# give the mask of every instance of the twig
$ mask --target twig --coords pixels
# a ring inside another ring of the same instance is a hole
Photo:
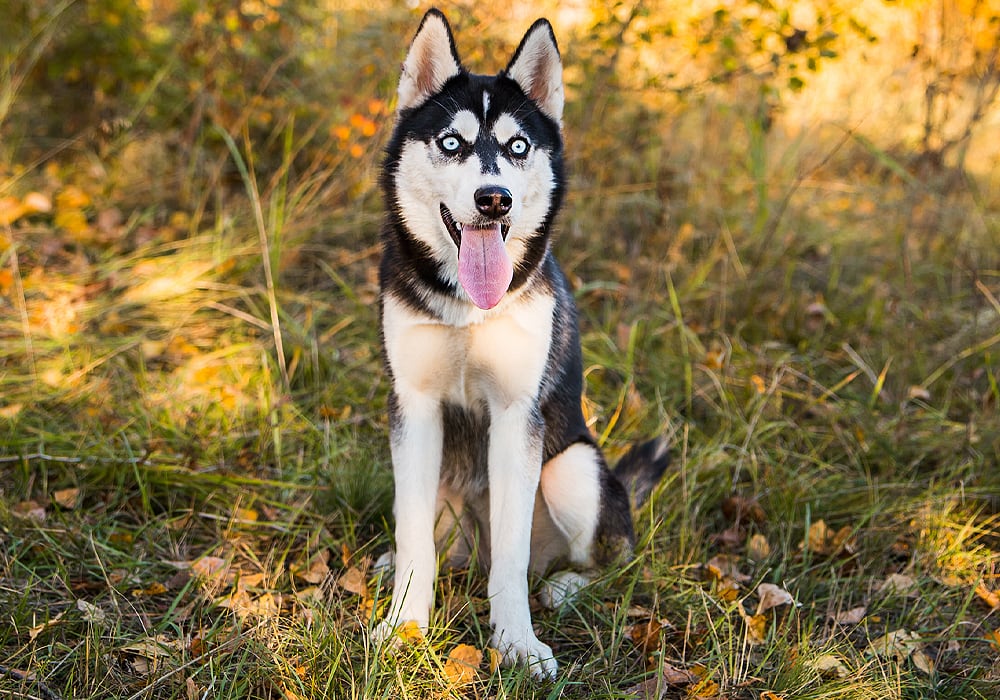
[[[34,674],[23,672],[0,665],[0,676],[7,676],[16,680],[33,684],[42,700],[63,700],[62,696],[52,690],[43,682],[34,677]]]

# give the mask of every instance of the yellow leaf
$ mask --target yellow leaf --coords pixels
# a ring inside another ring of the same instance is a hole
[[[777,694],[771,691],[765,691],[759,696],[759,700],[785,700],[785,696]]]
[[[501,665],[502,661],[502,654],[496,649],[492,647],[488,647],[487,651],[489,656],[489,669],[492,674],[497,672]]]
[[[986,634],[985,638],[996,651],[1000,652],[1000,629],[998,629]]]
[[[65,209],[59,211],[54,218],[54,224],[68,233],[76,239],[78,239],[85,233],[89,231],[89,227],[85,214],[79,209]]]
[[[253,509],[235,508],[232,514],[233,519],[240,522],[256,522],[260,516],[257,511]]]
[[[751,382],[755,390],[759,394],[763,394],[766,390],[766,384],[763,378],[756,374],[751,375]]]
[[[686,697],[690,700],[708,700],[716,698],[719,692],[719,687],[718,683],[711,679],[705,678],[689,689]]]
[[[424,634],[417,622],[410,620],[397,627],[396,634],[398,638],[407,643],[418,643],[424,640]]]
[[[157,582],[155,582],[143,589],[135,589],[131,591],[131,595],[136,598],[153,596],[162,594],[168,591],[164,584]]]
[[[27,213],[26,208],[16,198],[8,196],[0,199],[0,226],[5,226],[12,223]]]
[[[766,639],[768,617],[762,613],[756,615],[747,615],[743,618],[746,625],[749,640],[753,643],[763,643]]]
[[[444,666],[444,675],[453,685],[463,686],[475,681],[478,676],[478,670],[483,658],[482,652],[473,646],[465,644],[460,644],[451,651]]]
[[[87,206],[91,203],[89,196],[78,187],[70,184],[56,195],[56,204],[57,208],[62,210],[77,209],[81,209]]]

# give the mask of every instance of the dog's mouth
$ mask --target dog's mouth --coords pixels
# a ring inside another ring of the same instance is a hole
[[[481,223],[462,224],[457,221],[451,212],[444,203],[440,203],[440,214],[443,222],[452,239],[455,243],[457,247],[461,248],[461,244],[463,228],[472,229],[493,229],[497,223],[485,220]],[[504,220],[500,220],[500,231],[502,239],[505,241],[510,231],[510,224]]]
[[[459,224],[443,202],[440,206],[442,220],[458,248],[458,280],[465,292],[475,305],[482,309],[490,309],[497,305],[506,293],[513,278],[513,264],[505,248],[505,239],[510,226],[498,221],[473,224]]]

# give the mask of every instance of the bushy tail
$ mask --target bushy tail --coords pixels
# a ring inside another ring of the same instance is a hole
[[[632,507],[637,508],[646,502],[655,486],[659,483],[670,463],[669,444],[665,438],[658,437],[632,447],[619,461],[614,470],[615,475],[629,493]]]

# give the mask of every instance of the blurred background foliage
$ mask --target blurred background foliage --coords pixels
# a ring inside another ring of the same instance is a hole
[[[989,344],[996,327],[997,251],[1000,8],[994,0],[783,2],[762,1],[641,2],[447,3],[465,62],[474,70],[495,71],[535,15],[550,15],[565,57],[567,92],[566,137],[572,185],[558,246],[596,328],[627,328],[646,319],[649,348],[690,360],[759,356],[770,342],[831,355],[809,370],[821,373],[830,356],[857,366],[897,401],[952,372],[956,352],[974,365],[947,410],[963,417],[997,400]],[[231,346],[230,379],[259,364],[256,343],[273,343],[283,391],[327,392],[324,401],[349,406],[324,381],[351,366],[377,373],[376,350],[363,348],[364,331],[344,346],[349,363],[325,342],[370,312],[380,206],[374,177],[391,123],[399,60],[424,7],[391,2],[245,0],[211,3],[190,0],[4,0],[0,45],[0,219],[7,402],[21,408],[43,397],[101,396],[108,366],[194,372],[203,352]],[[649,371],[654,387],[677,376],[670,363]],[[687,369],[683,404],[690,410],[695,387]],[[902,350],[915,337],[930,351],[916,355]],[[843,354],[849,343],[865,345],[865,359]],[[823,382],[842,379],[837,368]]]
[[[865,345],[864,372],[898,401],[954,369],[942,364],[991,337],[996,328],[998,163],[1000,9],[994,0],[775,2],[766,0],[643,2],[447,3],[464,60],[472,70],[495,71],[535,15],[551,16],[565,59],[570,196],[557,245],[595,327],[626,329],[646,319],[648,350],[691,359],[758,357],[768,342],[828,354],[810,373],[836,357],[827,384],[839,382],[845,343]],[[259,363],[257,343],[273,344],[284,390],[322,393],[329,404],[351,405],[352,390],[325,381],[356,365],[361,378],[379,370],[363,330],[341,349],[327,347],[334,334],[354,332],[375,296],[374,264],[381,206],[374,178],[391,122],[399,61],[424,7],[391,2],[245,0],[211,3],[188,0],[4,0],[0,45],[0,216],[7,402],[18,408],[48,398],[101,396],[109,366],[206,377],[202,353],[232,346],[225,386],[252,406],[255,381],[233,379]],[[964,416],[995,399],[995,374],[986,347],[963,358],[975,365],[949,410]],[[670,362],[648,371],[653,387],[677,381]],[[687,369],[682,403],[690,410],[695,387]],[[917,337],[929,353],[900,352]],[[695,343],[670,334],[679,326]]]

